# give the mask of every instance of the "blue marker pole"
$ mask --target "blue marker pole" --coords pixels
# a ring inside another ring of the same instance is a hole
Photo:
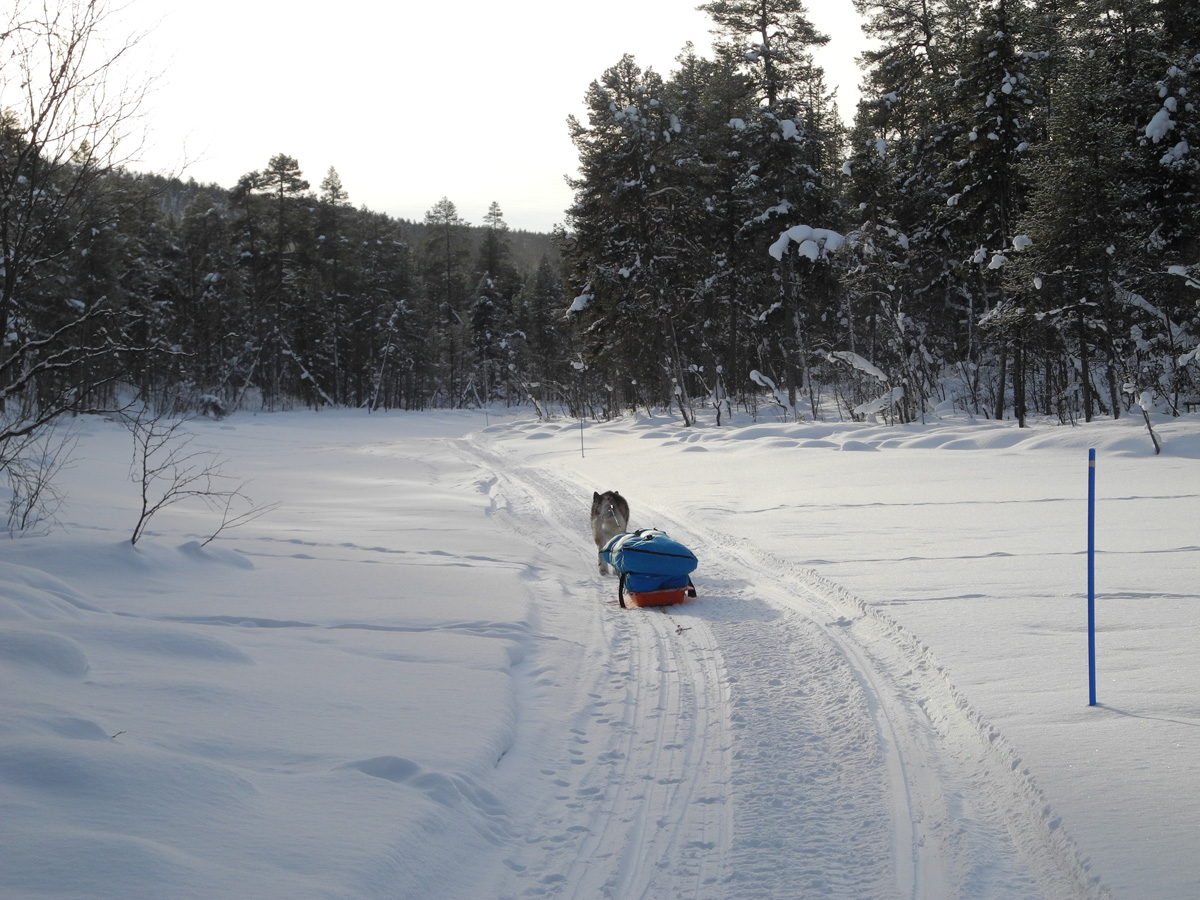
[[[1089,706],[1096,706],[1095,628],[1095,576],[1094,567],[1095,545],[1095,449],[1089,449],[1088,489],[1088,542],[1087,565],[1088,593],[1088,642],[1089,664]]]

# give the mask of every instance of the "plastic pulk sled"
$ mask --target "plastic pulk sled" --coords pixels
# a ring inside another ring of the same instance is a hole
[[[660,606],[681,603],[687,597],[696,597],[696,592],[689,574],[696,569],[698,562],[691,550],[656,529],[643,529],[638,531],[619,534],[610,540],[600,551],[601,557],[620,574],[619,599],[621,607],[627,607],[626,596],[635,607]]]

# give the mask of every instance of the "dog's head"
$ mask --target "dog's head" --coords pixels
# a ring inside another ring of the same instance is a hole
[[[616,508],[623,500],[617,491],[606,491],[603,493],[594,492],[591,510],[592,516],[598,516],[611,509],[615,512]]]

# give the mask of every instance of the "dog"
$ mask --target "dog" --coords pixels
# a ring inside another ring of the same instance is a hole
[[[600,550],[615,536],[627,531],[629,516],[629,504],[617,491],[607,491],[602,494],[594,491],[590,517],[592,534],[598,550],[599,570],[601,575],[616,574],[599,554]]]

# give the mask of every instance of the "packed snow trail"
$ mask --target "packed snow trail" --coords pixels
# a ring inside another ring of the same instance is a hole
[[[575,696],[572,716],[536,739],[542,764],[536,775],[545,795],[528,820],[517,827],[526,837],[503,861],[508,874],[497,887],[496,896],[588,898],[727,897],[731,748],[728,679],[706,623],[697,621],[682,629],[668,614],[629,616],[617,604],[615,579],[601,580],[596,571],[594,547],[579,528],[580,493],[550,489],[545,481],[532,486],[513,475],[500,456],[477,446],[472,455],[496,477],[487,483],[493,516],[501,516],[541,552],[559,560],[579,555],[578,582],[555,582],[545,592],[541,616],[548,629],[572,635],[581,655],[571,672],[537,673]],[[526,783],[513,787],[535,797],[539,789]]]
[[[601,637],[588,647],[595,682],[581,687],[579,713],[543,751],[559,758],[540,772],[558,788],[524,846],[506,862],[516,878],[500,896],[647,898],[764,898],[797,897],[935,900],[957,897],[1035,900],[1108,896],[1088,878],[1075,848],[1002,738],[978,719],[919,641],[815,573],[761,553],[751,542],[678,521],[670,509],[634,508],[633,525],[661,527],[697,552],[697,601],[660,610],[618,608],[615,580],[597,575],[585,518],[592,488],[556,467],[522,465],[482,435],[454,444],[493,474],[494,510],[555,557],[578,551],[580,575],[549,614],[572,617],[595,615]]]

